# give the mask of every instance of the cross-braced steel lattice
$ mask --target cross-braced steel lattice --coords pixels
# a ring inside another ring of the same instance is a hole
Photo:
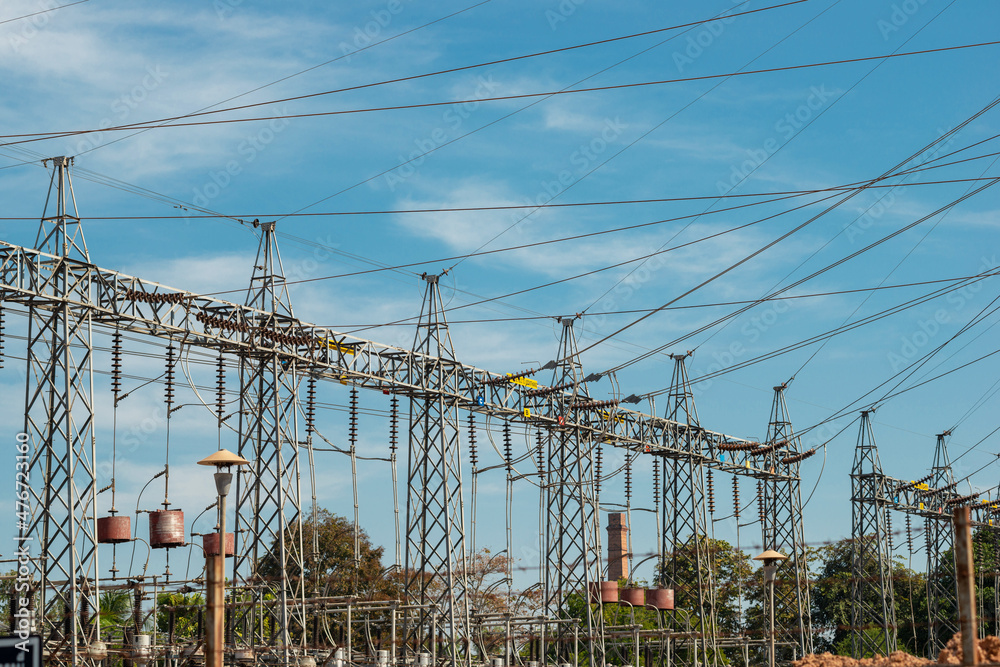
[[[787,383],[775,387],[765,446],[771,448],[765,456],[764,467],[768,469],[781,469],[789,475],[789,480],[771,479],[763,483],[765,511],[763,515],[762,529],[764,549],[772,549],[789,557],[779,570],[779,577],[774,588],[775,624],[776,642],[788,646],[795,646],[799,656],[812,652],[812,640],[808,572],[803,530],[802,509],[797,455],[802,453],[800,441],[793,431],[784,396]],[[765,615],[769,614],[767,599],[765,596]]]
[[[601,634],[601,614],[593,614],[589,601],[590,585],[601,581],[601,556],[599,516],[597,504],[593,450],[594,441],[580,429],[566,427],[549,432],[545,484],[545,516],[544,539],[545,564],[543,579],[546,610],[552,618],[566,617],[568,596],[579,595],[586,601],[583,619],[587,650],[593,664],[603,664],[603,640]],[[574,318],[561,318],[562,330],[550,387],[562,389],[555,393],[551,409],[557,412],[552,416],[564,423],[577,423],[576,413],[589,401],[573,327]],[[570,624],[557,624],[553,631],[556,663],[574,662],[575,644]]]
[[[870,411],[863,411],[852,472],[852,562],[851,583],[852,595],[851,618],[852,656],[857,657],[878,654],[885,655],[897,649],[897,630],[892,575],[891,552],[888,543],[886,497],[889,495],[870,421]]]
[[[25,423],[28,464],[25,475],[19,462],[17,515],[19,549],[39,554],[33,561],[40,604],[36,626],[50,652],[72,659],[70,664],[89,664],[83,651],[92,629],[87,622],[89,609],[97,609],[97,561],[94,511],[96,494],[92,361],[93,353],[90,309],[73,305],[87,302],[88,285],[66,266],[64,259],[89,260],[69,175],[72,158],[58,157],[44,161],[54,169],[36,243],[40,249],[53,255],[49,288],[55,299],[29,305]]]
[[[425,275],[426,289],[412,351],[422,355],[412,363],[410,383],[421,389],[410,400],[405,549],[406,579],[405,602],[418,607],[404,612],[403,647],[416,651],[430,650],[428,643],[434,641],[434,627],[443,635],[451,665],[471,660],[467,651],[464,659],[460,656],[461,636],[469,627],[469,603],[466,594],[465,532],[459,434],[457,361],[445,317],[438,275]]]
[[[713,577],[706,516],[703,472],[704,446],[701,429],[685,364],[688,354],[671,355],[674,365],[665,418],[677,423],[675,427],[665,434],[680,453],[665,455],[663,461],[664,494],[662,500],[663,519],[662,534],[663,545],[662,586],[675,589],[675,608],[692,612],[691,624],[702,636],[697,650],[675,653],[675,660],[680,664],[707,664],[718,656],[715,650],[716,630]]]
[[[237,607],[231,633],[263,655],[279,656],[285,665],[289,661],[291,636],[303,634],[307,625],[304,606],[292,603],[303,599],[305,586],[300,506],[300,491],[297,428],[299,377],[294,359],[279,353],[286,348],[296,349],[294,338],[300,334],[297,320],[293,316],[275,236],[274,222],[261,224],[262,234],[245,305],[262,312],[246,323],[244,334],[252,350],[240,356],[240,377],[239,454],[252,462],[250,474],[239,475],[237,484],[235,581],[247,587],[250,603]]]
[[[946,642],[958,629],[956,622],[958,606],[954,555],[947,557],[946,553],[954,547],[954,536],[950,511],[941,513],[940,518],[929,516],[925,518],[927,557],[927,586],[929,626],[928,631],[928,657],[936,658]],[[931,478],[927,483],[930,489],[954,489],[955,484],[945,439],[951,432],[945,432],[937,435]]]

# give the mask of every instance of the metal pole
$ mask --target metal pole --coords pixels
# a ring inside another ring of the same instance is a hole
[[[220,554],[207,556],[207,599],[206,648],[206,667],[222,667],[223,610],[223,560],[224,556]]]
[[[772,575],[768,583],[769,595],[769,666],[774,667],[775,663],[775,651],[774,628],[774,576]]]
[[[962,665],[967,666],[979,665],[976,654],[977,638],[975,608],[975,585],[970,523],[970,507],[955,508],[953,514],[955,537],[956,572],[958,585],[959,619],[960,631],[962,635],[963,655]]]

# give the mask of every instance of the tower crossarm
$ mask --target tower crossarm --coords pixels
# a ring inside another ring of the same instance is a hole
[[[94,323],[112,325],[127,331],[247,356],[277,354],[279,359],[294,360],[298,369],[321,378],[412,397],[443,393],[461,409],[528,423],[552,431],[567,428],[589,433],[594,440],[636,452],[675,458],[696,458],[709,467],[738,475],[775,480],[797,479],[797,474],[791,465],[774,465],[751,455],[754,442],[611,405],[561,412],[566,397],[555,391],[544,396],[528,396],[533,388],[523,378],[511,377],[445,359],[434,359],[458,378],[447,390],[423,386],[417,369],[431,360],[416,352],[342,334],[323,327],[208,296],[180,290],[107,269],[76,259],[64,258],[0,241],[0,297],[6,302],[45,309],[66,302],[70,308],[89,312]],[[695,428],[699,449],[693,452],[676,446],[679,432]]]
[[[951,517],[953,507],[957,504],[966,504],[966,500],[973,502],[975,498],[957,493],[954,488],[933,489],[923,480],[905,480],[875,473],[870,473],[862,477],[881,479],[881,485],[870,484],[865,487],[873,490],[881,487],[881,492],[874,491],[854,500],[876,504],[901,512],[926,517],[946,520]],[[984,501],[981,508],[973,503],[973,508],[978,508],[984,511],[990,509],[989,505]]]

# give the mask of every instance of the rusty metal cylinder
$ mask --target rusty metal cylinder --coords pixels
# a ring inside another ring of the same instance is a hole
[[[131,530],[130,517],[126,516],[109,516],[97,518],[97,529],[98,543],[119,543],[131,541]]]
[[[641,588],[625,588],[620,591],[620,603],[627,603],[636,607],[643,607],[645,604],[645,589]]]
[[[602,581],[600,584],[600,597],[603,604],[618,602],[619,596],[618,585],[618,581]]]
[[[646,605],[654,608],[658,610],[674,610],[674,589],[653,588],[646,590]]]
[[[215,556],[219,554],[219,532],[203,534],[203,548],[206,556]],[[232,557],[235,552],[235,544],[234,533],[227,532],[225,542],[225,556]]]
[[[614,603],[618,602],[618,581],[601,581],[599,582],[591,582],[589,586],[589,597],[592,604],[602,603],[600,604]]]
[[[182,510],[158,510],[149,513],[149,525],[150,547],[155,548],[167,548],[183,546],[185,542],[184,535],[184,515]]]

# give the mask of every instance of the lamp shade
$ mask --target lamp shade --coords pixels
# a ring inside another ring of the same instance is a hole
[[[199,465],[223,467],[236,465],[237,466],[248,465],[249,461],[238,455],[224,449],[221,449],[198,462]]]
[[[788,557],[772,549],[769,549],[758,555],[753,557],[753,560],[768,562],[769,561],[778,561],[787,560]]]

